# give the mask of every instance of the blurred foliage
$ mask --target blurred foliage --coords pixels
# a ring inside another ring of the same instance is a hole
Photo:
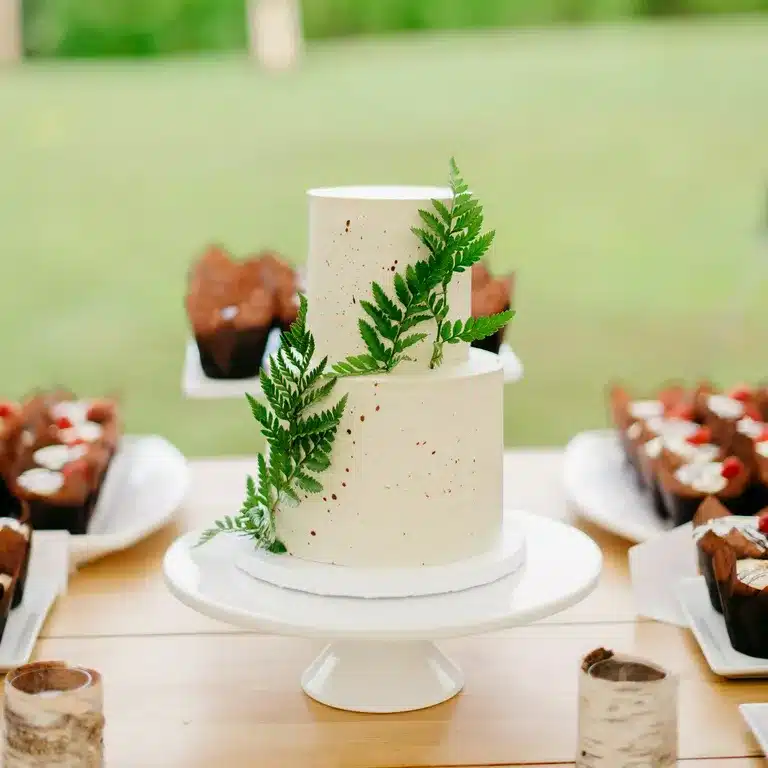
[[[25,0],[25,40],[29,55],[73,57],[112,56],[148,56],[157,54],[242,49],[246,43],[245,0]],[[410,30],[479,28],[618,20],[637,17],[768,11],[768,0],[302,0],[305,35],[310,39]]]

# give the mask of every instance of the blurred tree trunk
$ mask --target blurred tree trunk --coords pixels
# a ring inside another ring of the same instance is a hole
[[[250,52],[266,68],[272,70],[282,70],[292,68],[297,62],[303,48],[303,37],[299,4],[299,0],[248,0],[248,24]]]
[[[22,17],[21,0],[0,0],[0,64],[20,61],[22,54]]]

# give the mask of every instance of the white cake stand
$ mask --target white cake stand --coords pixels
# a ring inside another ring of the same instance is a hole
[[[515,512],[526,539],[526,566],[510,576],[482,587],[442,595],[389,599],[326,597],[276,587],[248,576],[234,564],[239,539],[222,536],[197,549],[199,530],[179,538],[164,555],[164,574],[169,589],[179,600],[202,614],[230,624],[263,633],[326,639],[332,641],[302,674],[301,687],[311,698],[334,708],[362,712],[385,713],[419,710],[450,699],[462,689],[464,681],[460,668],[442,653],[432,640],[482,633],[532,622],[558,612],[584,599],[597,584],[602,562],[601,551],[587,535],[565,524],[523,512]]]

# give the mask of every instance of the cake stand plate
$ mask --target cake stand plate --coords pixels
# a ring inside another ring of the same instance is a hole
[[[240,541],[235,537],[222,536],[201,547],[196,547],[201,531],[192,532],[178,539],[165,554],[163,569],[168,589],[185,604],[204,615],[244,628],[270,634],[330,639],[331,643],[304,673],[301,679],[303,690],[314,699],[335,708],[363,712],[396,712],[420,709],[443,702],[462,690],[462,671],[431,642],[436,639],[470,635],[530,623],[563,610],[585,598],[596,586],[602,565],[601,551],[587,535],[565,524],[521,511],[512,513],[526,540],[526,565],[514,574],[489,584],[459,592],[421,597],[374,599],[320,596],[277,587],[250,577],[234,564]]]
[[[259,397],[262,391],[258,375],[248,379],[215,380],[206,376],[201,367],[199,354],[195,341],[191,338],[187,344],[182,379],[182,389],[185,397],[197,399],[218,399],[241,398],[246,393]],[[508,344],[503,344],[499,353],[503,368],[505,384],[519,381],[523,375],[523,365]],[[280,331],[273,331],[270,335],[262,365],[267,369],[269,356],[276,352],[280,343]]]
[[[635,543],[642,543],[670,529],[655,512],[650,497],[640,490],[631,471],[625,464],[624,456],[615,430],[599,430],[580,433],[569,442],[564,452],[564,485],[567,498],[577,509],[580,515],[602,529]]]

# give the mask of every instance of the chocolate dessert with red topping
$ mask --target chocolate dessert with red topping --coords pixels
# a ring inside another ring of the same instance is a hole
[[[471,289],[471,313],[473,318],[488,316],[511,309],[515,277],[514,273],[497,278],[493,277],[485,264],[478,262],[472,266]],[[472,346],[478,348],[498,354],[502,344],[506,330],[506,325],[491,336],[472,342]]]
[[[616,428],[624,456],[642,490],[648,493],[655,510],[660,517],[677,525],[690,521],[698,506],[707,495],[716,495],[733,515],[751,515],[768,506],[768,424],[763,419],[763,389],[740,385],[725,393],[719,392],[707,381],[691,390],[678,384],[667,385],[649,399],[633,399],[624,387],[613,384],[608,395],[611,418]]]
[[[23,582],[26,577],[26,570],[29,557],[31,532],[28,524],[9,518],[0,518],[0,639],[2,638],[10,611],[21,603],[23,595]]]
[[[206,377],[217,379],[242,379],[256,376],[260,368],[275,315],[276,301],[274,291],[264,285],[262,271],[254,260],[236,262],[220,248],[211,247],[191,270],[186,301],[186,307],[199,352],[201,365]]]
[[[662,502],[656,479],[655,460],[659,458],[663,446],[673,453],[692,453],[687,441],[701,426],[694,420],[696,415],[690,398],[682,386],[675,384],[669,385],[660,391],[656,397],[648,399],[632,399],[624,387],[614,383],[609,390],[609,406],[612,419],[617,428],[621,445],[627,462],[634,472],[638,485],[651,491],[655,508],[662,517],[666,517],[666,507]]]
[[[80,400],[62,393],[38,395],[25,402],[22,408],[22,427],[19,433],[15,460],[7,475],[8,485],[15,496],[29,505],[31,523],[34,529],[64,529],[73,534],[85,534],[110,461],[117,447],[120,433],[116,404],[110,400]]]
[[[735,514],[745,514],[749,511],[745,507],[745,492],[751,483],[751,474],[736,456],[721,457],[717,456],[684,461],[668,457],[659,464],[659,485],[669,518],[675,526],[690,522],[704,499],[709,496],[714,496],[730,511]]]

